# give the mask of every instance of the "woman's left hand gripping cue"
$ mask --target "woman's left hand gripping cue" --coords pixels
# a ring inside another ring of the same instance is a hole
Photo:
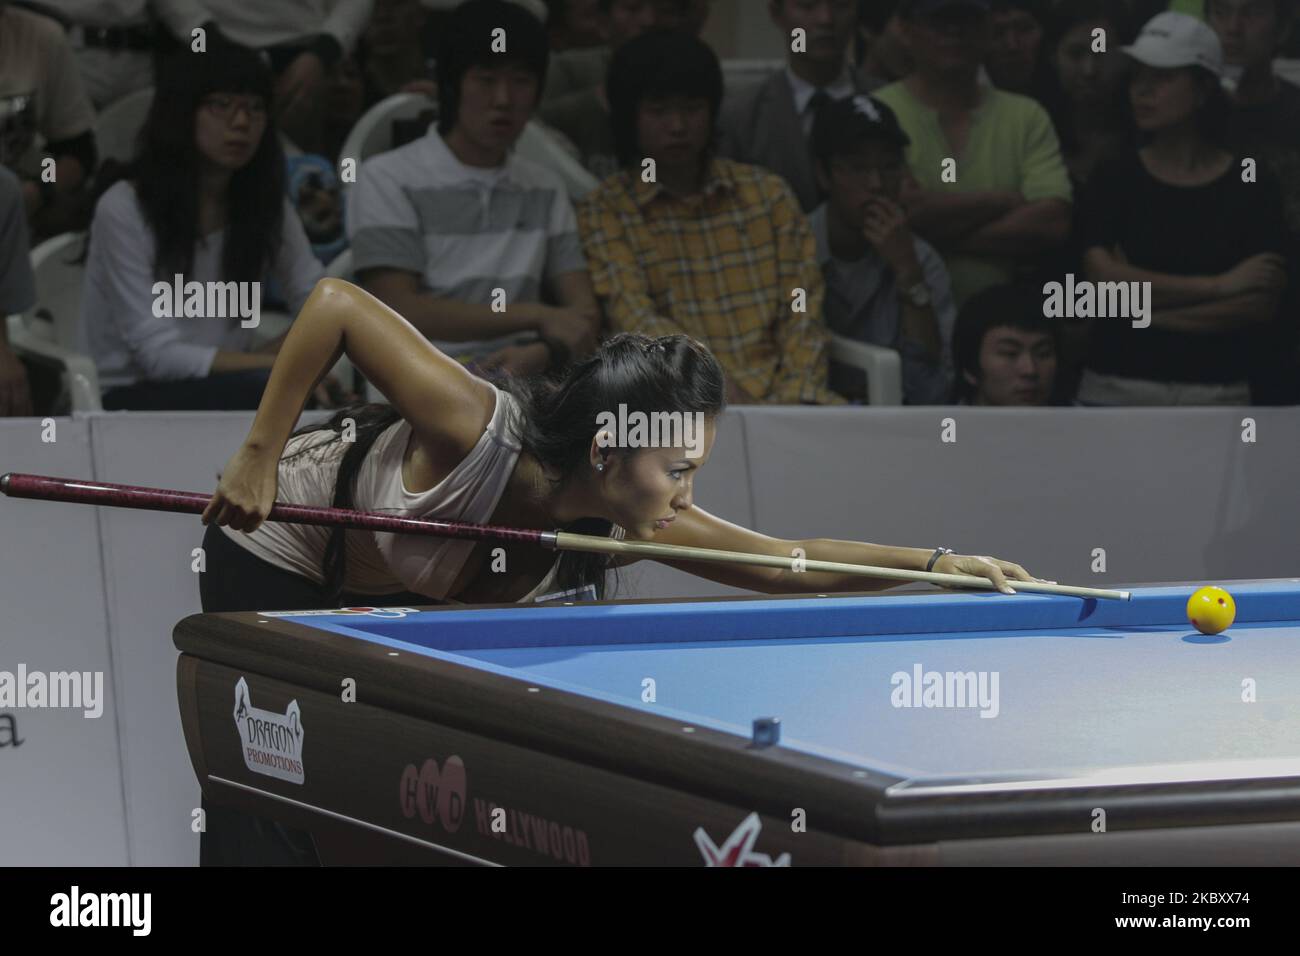
[[[1025,581],[1043,583],[1053,583],[1034,577],[1018,564],[985,555],[981,556],[947,554],[940,557],[936,562],[932,570],[939,573],[967,575],[989,579],[1000,592],[1008,594],[1017,593],[1007,581]]]

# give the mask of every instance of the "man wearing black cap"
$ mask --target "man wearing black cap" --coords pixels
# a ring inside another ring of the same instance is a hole
[[[907,171],[904,155],[908,140],[889,106],[862,94],[824,107],[813,126],[812,145],[819,181],[828,198],[810,217],[826,288],[824,312],[829,328],[850,338],[898,350],[902,356],[904,401],[910,404],[941,404],[947,401],[952,387],[951,342],[955,313],[947,271],[938,253],[927,243],[913,235],[898,197]]]
[[[815,115],[824,103],[869,91],[880,84],[852,69],[847,55],[857,16],[855,0],[769,0],[768,11],[788,47],[787,65],[760,84],[729,95],[720,116],[719,155],[745,163],[763,166],[783,177],[789,183],[805,213],[815,207],[821,199],[807,143]]]

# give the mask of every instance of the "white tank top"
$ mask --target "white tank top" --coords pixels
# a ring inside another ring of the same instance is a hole
[[[376,440],[357,473],[354,502],[357,509],[409,517],[485,523],[490,520],[511,477],[520,452],[519,434],[522,412],[515,397],[494,387],[496,399],[493,415],[481,438],[462,462],[434,487],[415,494],[406,489],[402,480],[402,463],[412,431],[404,419],[390,425]],[[344,590],[360,594],[382,594],[408,590],[438,600],[450,600],[447,594],[476,543],[472,541],[349,529],[344,531],[347,556]],[[338,440],[338,432],[325,429],[291,438],[279,462],[277,502],[331,507],[338,468],[349,445]],[[233,542],[274,565],[323,584],[322,563],[331,528],[267,521],[251,534],[220,528]],[[561,595],[547,593],[554,583],[558,558],[542,581],[520,602],[553,599]],[[622,538],[625,532],[616,526],[611,536]],[[594,598],[589,592],[574,599]]]

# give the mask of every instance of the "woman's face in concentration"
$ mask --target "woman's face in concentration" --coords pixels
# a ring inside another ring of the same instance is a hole
[[[693,503],[693,484],[696,473],[709,459],[716,436],[714,420],[705,418],[701,435],[687,436],[687,442],[671,447],[649,447],[630,449],[605,449],[605,457],[600,458],[598,446],[593,442],[593,464],[603,461],[606,465],[600,483],[608,516],[627,531],[629,538],[649,539],[667,528],[678,513],[689,509]]]

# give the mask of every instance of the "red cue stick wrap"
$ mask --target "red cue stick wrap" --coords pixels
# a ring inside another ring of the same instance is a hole
[[[94,481],[17,473],[7,473],[0,477],[0,491],[10,497],[38,499],[147,510],[202,514],[213,495]],[[320,525],[466,539],[528,543],[554,548],[555,532],[468,523],[403,517],[356,510],[276,503],[266,520],[309,525]]]

